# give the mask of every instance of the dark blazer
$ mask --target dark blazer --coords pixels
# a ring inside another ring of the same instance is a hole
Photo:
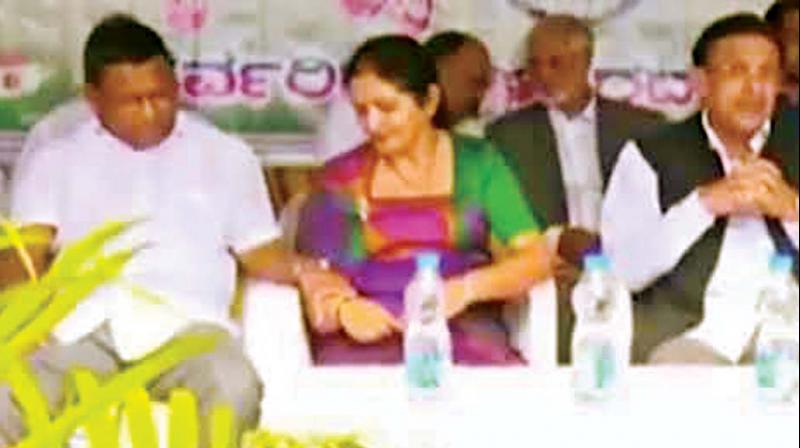
[[[661,343],[678,335],[701,322],[704,315],[704,293],[716,265],[728,219],[719,218],[682,256],[679,264],[637,295],[634,304],[634,333],[633,356],[634,362],[644,362],[651,351]],[[698,186],[723,176],[724,172],[720,158],[711,150],[698,113],[687,120],[663,128],[656,133],[637,141],[641,154],[658,176],[661,207],[666,210],[686,196]],[[794,188],[798,188],[798,137],[795,111],[780,112],[773,121],[773,127],[761,157],[775,161],[782,170],[787,180]],[[766,219],[767,228],[776,250],[791,254],[794,260],[795,277],[798,269],[797,261],[798,253],[778,220]]]
[[[555,134],[546,109],[540,105],[534,105],[503,116],[487,128],[486,134],[504,154],[519,180],[531,208],[547,226],[568,223],[567,205]],[[656,113],[636,108],[628,104],[597,97],[597,132],[599,159],[604,190],[618,155],[626,141],[647,133],[664,123],[663,117]],[[571,293],[571,285],[558,285],[558,361],[563,364],[570,361],[570,342],[574,319],[568,298]]]
[[[568,221],[567,206],[557,148],[556,138],[546,109],[540,105],[533,105],[503,116],[487,128],[486,136],[495,142],[516,172],[532,208],[537,211],[547,225],[561,224]],[[598,150],[604,188],[621,149],[626,141],[634,137],[648,132],[664,122],[663,117],[656,113],[636,108],[628,104],[597,97]]]

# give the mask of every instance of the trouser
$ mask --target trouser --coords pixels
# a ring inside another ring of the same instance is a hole
[[[719,365],[732,365],[736,363],[728,359],[706,344],[691,338],[680,336],[666,341],[655,348],[650,355],[648,360],[648,364],[696,364]],[[738,364],[752,364],[754,360],[755,348],[755,337],[752,337],[739,361],[738,359]]]
[[[228,404],[236,414],[236,432],[237,440],[242,432],[258,425],[258,414],[262,393],[262,386],[240,343],[223,330],[210,325],[196,325],[184,331],[182,335],[213,331],[224,334],[213,351],[197,357],[188,359],[162,374],[146,386],[153,400],[166,401],[174,388],[185,388],[194,394],[198,402],[200,419],[200,447],[208,447],[208,424],[203,424],[215,404]],[[90,370],[102,381],[125,369],[129,364],[117,357],[107,325],[103,325],[92,333],[69,345],[47,344],[29,356],[29,363],[38,380],[52,413],[57,416],[65,405],[65,378],[74,368],[84,368]],[[0,448],[11,446],[23,438],[26,432],[18,407],[6,385],[0,384]]]

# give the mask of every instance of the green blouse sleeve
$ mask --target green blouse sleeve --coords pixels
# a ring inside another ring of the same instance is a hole
[[[503,242],[507,243],[517,236],[526,233],[540,231],[542,227],[539,220],[532,211],[512,170],[501,153],[489,141],[480,139],[470,139],[460,136],[455,138],[460,144],[456,145],[458,153],[457,157],[464,161],[460,164],[463,168],[459,174],[474,177],[465,183],[473,187],[482,208],[486,213],[493,234]]]

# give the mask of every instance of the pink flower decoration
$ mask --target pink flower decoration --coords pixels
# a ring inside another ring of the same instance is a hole
[[[340,0],[341,5],[348,14],[353,17],[372,17],[378,14],[385,5],[388,0]]]
[[[205,26],[209,13],[208,0],[166,0],[165,9],[166,21],[170,28],[180,33],[185,34],[197,33]]]
[[[434,8],[434,0],[394,0],[394,9],[398,19],[401,23],[407,34],[414,35],[420,34],[427,30],[431,24]]]

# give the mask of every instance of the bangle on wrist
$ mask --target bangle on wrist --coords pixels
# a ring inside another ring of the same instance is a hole
[[[342,307],[346,304],[353,301],[358,300],[357,297],[350,296],[346,296],[339,299],[339,303],[337,304],[336,311],[337,320],[341,326],[342,323],[341,314]]]
[[[292,275],[298,281],[304,271],[311,269],[330,270],[330,264],[327,259],[322,258],[318,259],[304,258],[299,257],[294,259],[291,266]]]

